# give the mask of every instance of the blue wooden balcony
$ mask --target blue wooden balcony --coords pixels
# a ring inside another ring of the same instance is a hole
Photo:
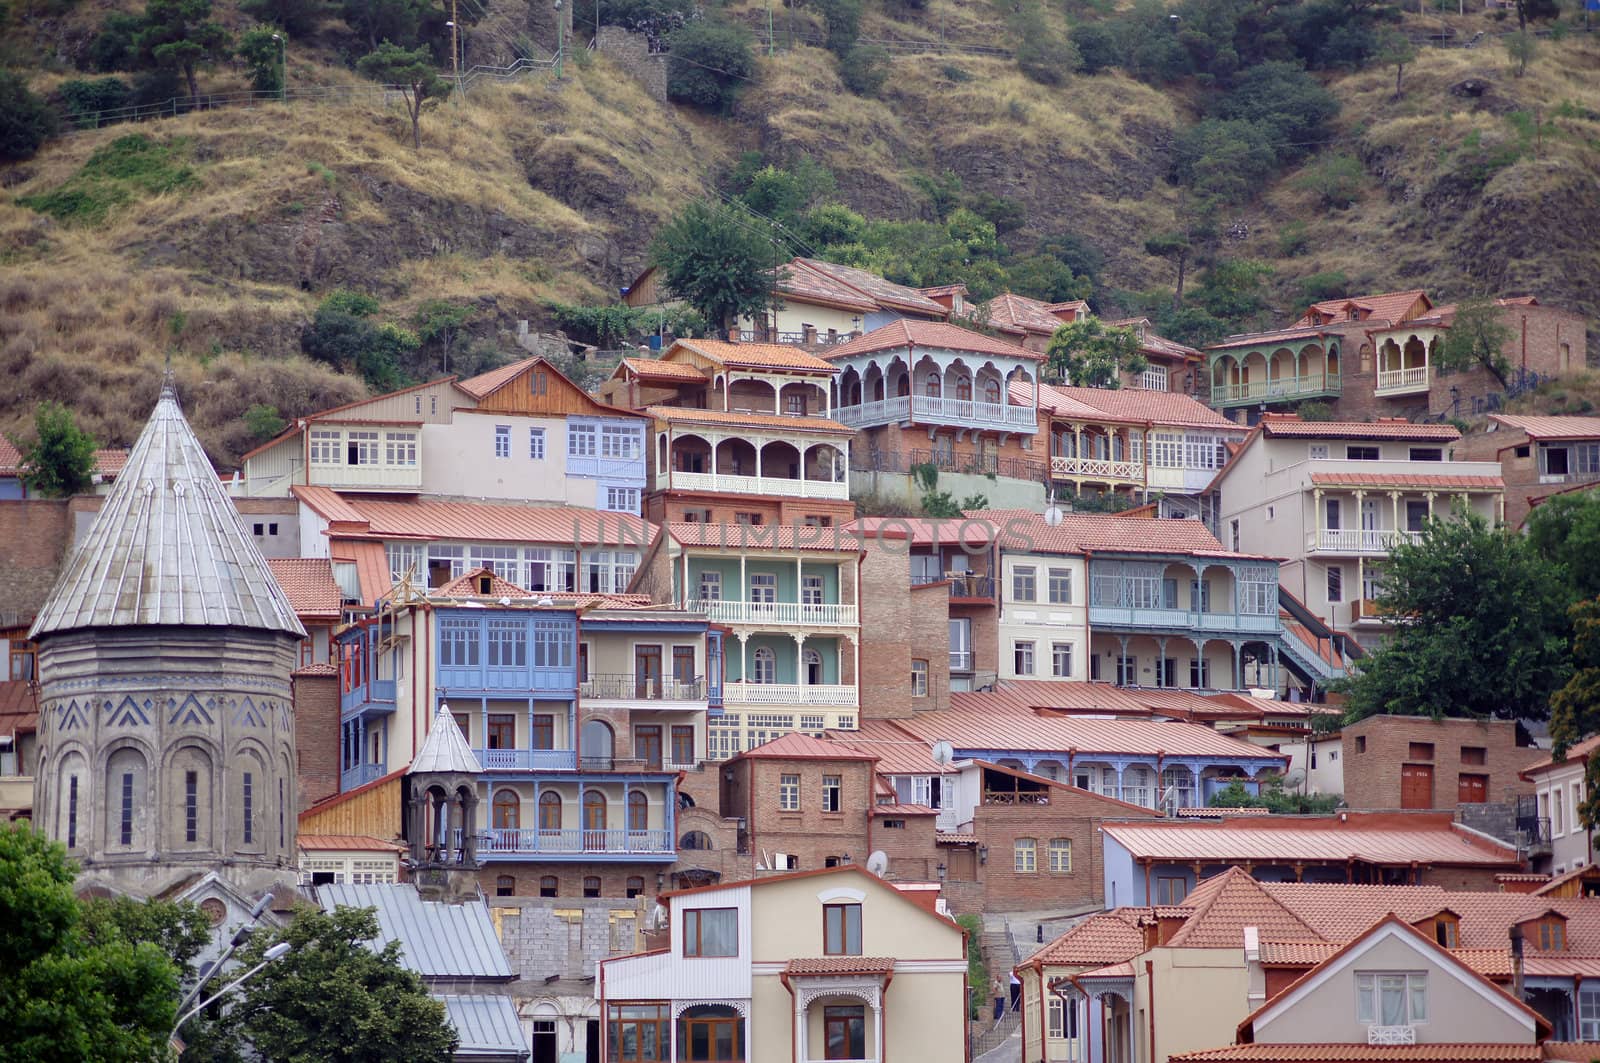
[[[486,862],[535,859],[610,860],[646,860],[668,862],[676,857],[672,832],[664,829],[631,830],[619,829],[588,830],[580,829],[488,829],[479,848],[479,857]]]
[[[393,679],[383,680],[374,679],[362,683],[347,691],[341,691],[340,700],[341,718],[364,714],[386,714],[395,712],[396,683]]]
[[[1090,606],[1089,621],[1091,629],[1102,632],[1197,632],[1225,637],[1234,635],[1258,637],[1275,634],[1279,631],[1279,619],[1276,612],[1269,614],[1225,613],[1172,609]]]
[[[569,749],[479,749],[474,751],[479,762],[485,771],[541,772],[546,771],[572,771],[576,769],[576,751]]]
[[[362,764],[351,768],[342,770],[340,778],[340,792],[344,793],[381,778],[386,772],[386,766],[381,764]]]

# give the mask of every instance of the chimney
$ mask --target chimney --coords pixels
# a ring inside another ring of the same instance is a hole
[[[727,340],[731,343],[736,343],[740,342],[741,336],[741,331],[736,324],[727,330]]]
[[[1512,990],[1514,998],[1520,1001],[1524,1001],[1524,940],[1520,927],[1513,924],[1509,931],[1512,960]]]
[[[805,324],[802,327],[802,341],[805,346],[811,346],[816,344],[817,338],[817,330],[813,325]]]

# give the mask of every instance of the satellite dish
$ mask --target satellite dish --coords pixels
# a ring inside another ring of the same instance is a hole
[[[1062,521],[1064,516],[1063,511],[1059,506],[1052,504],[1043,511],[1043,518],[1048,525],[1055,526],[1059,525]]]
[[[936,763],[942,766],[948,766],[954,759],[954,750],[951,743],[943,739],[934,743],[931,750],[931,759]]]
[[[1295,769],[1287,774],[1284,778],[1283,782],[1285,786],[1292,788],[1298,786],[1304,781],[1305,777],[1304,772],[1299,769]]]
[[[668,918],[667,911],[663,905],[656,903],[647,915],[646,927],[651,930],[660,930],[666,927]]]
[[[888,869],[888,856],[881,850],[875,850],[869,856],[865,868],[871,873],[879,877],[884,876]]]

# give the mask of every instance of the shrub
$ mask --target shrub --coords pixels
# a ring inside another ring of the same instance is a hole
[[[1249,67],[1238,76],[1232,90],[1219,98],[1212,107],[1212,116],[1227,120],[1241,120],[1259,124],[1270,131],[1269,145],[1281,158],[1294,159],[1307,154],[1307,144],[1323,138],[1326,123],[1338,113],[1339,105],[1335,97],[1296,62],[1271,61]]]
[[[56,189],[19,199],[19,203],[41,213],[48,214],[64,222],[94,225],[104,221],[114,209],[142,196],[153,196],[185,190],[198,184],[198,177],[181,159],[187,152],[187,141],[181,138],[162,143],[142,134],[131,134],[117,139],[93,153],[81,170]]]
[[[31,91],[20,76],[12,72],[0,70],[0,161],[16,161],[30,158],[55,130],[56,124],[54,116],[41,97]]]
[[[1173,159],[1173,175],[1178,181],[1204,196],[1214,196],[1227,202],[1242,202],[1251,198],[1259,189],[1265,177],[1277,168],[1279,153],[1274,148],[1272,132],[1266,123],[1237,119],[1207,118],[1184,130],[1177,138]]]
[[[941,72],[944,77],[951,81],[960,83],[972,81],[972,74],[957,64],[947,64],[941,67]]]
[[[1349,289],[1349,279],[1345,273],[1337,270],[1318,272],[1299,281],[1299,291],[1302,302],[1308,304],[1343,296]]]
[[[859,24],[862,7],[861,0],[815,0],[823,15],[827,33],[826,48],[842,59],[853,48],[859,35]]]
[[[89,59],[93,69],[104,72],[133,69],[138,63],[136,37],[143,24],[139,16],[122,13],[109,14],[101,25],[100,31],[90,45]]]
[[[1104,23],[1085,23],[1071,30],[1069,40],[1077,48],[1083,73],[1092,75],[1119,64],[1120,54],[1116,36],[1112,29]]]
[[[752,37],[747,30],[730,23],[703,19],[688,24],[673,32],[670,38],[668,93],[670,98],[713,112],[726,113],[732,106],[742,82],[752,80],[755,66],[751,50]]]
[[[1301,403],[1295,411],[1302,420],[1310,422],[1331,422],[1334,416],[1333,409],[1328,403],[1321,401],[1309,401]]]
[[[284,53],[276,32],[269,26],[257,26],[247,31],[239,38],[237,54],[244,62],[251,75],[253,88],[260,92],[281,92],[284,87],[282,61]]]
[[[1030,4],[1011,17],[1009,24],[1015,44],[1015,54],[1018,67],[1025,76],[1041,84],[1056,85],[1083,66],[1076,44],[1053,31],[1044,18],[1042,11],[1035,5]]]
[[[855,44],[839,62],[841,80],[850,91],[861,96],[876,96],[888,78],[890,66],[890,55],[882,45],[869,45]]]
[[[63,83],[59,90],[69,113],[80,128],[91,128],[102,124],[94,117],[97,113],[117,109],[127,105],[133,92],[127,81],[114,77],[95,79],[77,79]]]
[[[1308,228],[1304,221],[1294,220],[1284,224],[1278,233],[1277,246],[1280,257],[1295,257],[1304,252],[1308,243]]]
[[[1349,155],[1331,154],[1321,157],[1296,178],[1296,186],[1318,195],[1322,206],[1345,210],[1359,198],[1365,172],[1359,161]]]
[[[264,23],[269,23],[294,37],[311,36],[316,32],[322,20],[333,15],[337,10],[336,5],[325,0],[241,0],[239,7],[245,13]]]
[[[263,403],[255,403],[249,407],[244,416],[244,423],[253,438],[259,441],[264,441],[274,438],[283,431],[287,424],[277,407]]]

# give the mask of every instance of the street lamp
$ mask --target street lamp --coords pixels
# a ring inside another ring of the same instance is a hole
[[[266,949],[260,962],[207,999],[195,1005],[179,1016],[169,1036],[169,1042],[176,1039],[179,1028],[189,1019],[214,1003],[231,993],[264,968],[290,951],[291,943],[281,942]]]
[[[555,12],[557,35],[557,47],[555,57],[555,74],[557,79],[561,79],[563,75],[564,28],[562,18],[562,0],[554,0],[553,7]]]
[[[280,99],[286,100],[287,78],[286,49],[286,40],[282,35],[274,33],[271,38],[280,44]]]
[[[255,929],[256,924],[273,899],[273,893],[269,891],[262,896],[251,909],[248,921],[237,930],[223,954],[215,963],[207,966],[203,971],[201,977],[195,986],[181,1001],[178,1009],[180,1013],[194,1000],[200,995],[206,985],[221,969],[239,946],[249,940]]]

